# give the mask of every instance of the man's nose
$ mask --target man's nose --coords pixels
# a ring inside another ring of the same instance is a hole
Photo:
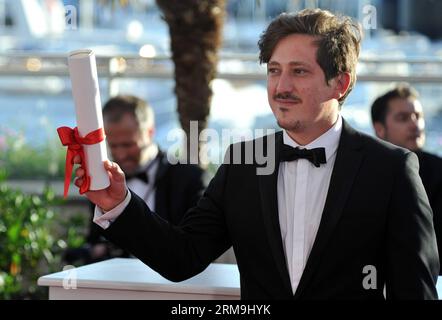
[[[279,78],[277,86],[277,93],[290,93],[293,91],[294,87],[294,85],[292,79],[289,75],[288,72],[282,72],[280,77]]]
[[[409,121],[411,129],[416,131],[420,129],[419,126],[419,120],[420,120],[418,116],[419,115],[413,114],[410,117],[410,121]]]
[[[113,158],[116,162],[120,161],[124,159],[127,153],[125,149],[121,147],[115,147],[111,149],[111,153]]]

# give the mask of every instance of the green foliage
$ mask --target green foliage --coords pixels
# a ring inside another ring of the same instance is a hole
[[[64,250],[67,248],[76,248],[80,247],[84,244],[85,240],[85,235],[84,233],[87,226],[88,225],[87,216],[80,214],[76,214],[62,221],[58,218],[58,224],[62,231],[62,237],[58,240],[57,247]]]
[[[52,190],[46,189],[41,196],[25,194],[18,190],[10,189],[0,180],[0,299],[47,298],[45,289],[37,286],[37,280],[40,275],[61,270],[61,255],[67,246],[81,246],[83,238],[79,235],[78,228],[82,221],[67,221],[60,229],[59,219],[54,211],[57,205],[61,205],[61,200],[56,199]],[[62,231],[57,232],[56,228]],[[58,239],[67,239],[66,241]]]
[[[10,179],[64,179],[65,156],[66,150],[59,141],[48,141],[45,145],[35,146],[31,144],[27,144],[22,134],[9,129],[0,129],[0,166],[7,172],[9,180]]]

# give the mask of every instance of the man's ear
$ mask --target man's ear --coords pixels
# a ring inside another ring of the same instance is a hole
[[[342,72],[344,73],[340,73],[335,79],[336,83],[336,99],[338,99],[339,100],[342,96],[346,95],[345,94],[348,90],[350,85],[351,79],[350,73],[346,72]]]
[[[375,133],[378,138],[385,139],[386,135],[386,129],[384,125],[380,122],[374,122],[373,126],[374,126]]]

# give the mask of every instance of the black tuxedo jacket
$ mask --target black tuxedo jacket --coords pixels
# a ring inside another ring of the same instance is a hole
[[[202,195],[206,186],[204,181],[205,177],[204,172],[199,166],[193,165],[185,165],[181,164],[171,165],[167,160],[166,154],[159,150],[158,159],[159,163],[155,178],[155,212],[161,217],[174,225],[178,225],[188,209],[196,205],[198,200]],[[100,230],[102,228],[90,220],[91,222],[87,239],[88,244],[95,244],[103,241]],[[119,255],[123,257],[129,257],[130,255],[127,251]],[[92,217],[96,205],[91,203],[91,211]]]
[[[439,251],[440,266],[442,263],[442,158],[423,151],[416,152],[419,159],[419,173],[428,196],[431,207],[433,211],[433,220]],[[440,275],[442,275],[442,268],[440,271]]]
[[[180,226],[172,226],[149,210],[145,203],[133,194],[130,203],[119,217],[103,232],[106,237],[129,250],[138,258],[165,277],[173,281],[182,281],[200,272],[233,244],[240,274],[241,298],[247,299],[383,299],[384,283],[388,299],[437,299],[435,284],[439,270],[439,266],[431,211],[425,191],[418,173],[418,160],[415,154],[355,131],[344,122],[324,210],[315,241],[296,292],[292,292],[279,226],[277,200],[277,187],[278,165],[272,175],[256,175],[257,164],[222,164],[197,206],[188,211]],[[278,151],[283,142],[281,131],[275,136],[276,160],[278,164]],[[376,277],[367,290],[363,284],[367,276]]]

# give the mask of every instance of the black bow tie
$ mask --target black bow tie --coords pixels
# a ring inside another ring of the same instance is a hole
[[[128,180],[133,179],[135,178],[140,180],[148,184],[148,177],[147,172],[143,171],[136,173],[132,175],[127,175],[126,178]]]
[[[283,144],[281,148],[280,155],[280,162],[287,161],[291,161],[296,160],[301,158],[306,159],[313,163],[315,167],[319,167],[321,163],[326,163],[325,148],[303,149],[297,148],[299,147],[294,148],[288,145]]]

